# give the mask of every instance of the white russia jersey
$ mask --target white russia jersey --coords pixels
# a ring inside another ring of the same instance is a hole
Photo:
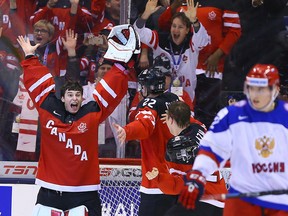
[[[216,161],[222,165],[230,158],[231,170],[232,175],[229,182],[231,187],[231,192],[256,192],[288,189],[288,104],[282,101],[278,101],[274,110],[270,112],[262,112],[252,109],[247,101],[243,100],[232,106],[226,107],[219,112],[209,130],[201,141],[200,151],[203,150],[199,156],[199,160],[194,163],[193,169],[205,170],[203,163],[211,163],[211,158],[206,156],[212,153],[216,156]],[[269,208],[288,210],[288,194],[283,195],[273,195],[261,196],[254,198],[242,198],[245,200],[254,204]]]
[[[177,60],[181,57],[180,65],[177,71],[175,71],[182,83],[183,89],[188,92],[191,99],[193,101],[195,94],[195,90],[197,82],[196,73],[196,68],[198,63],[198,59],[199,51],[204,47],[211,42],[210,36],[207,33],[206,29],[200,23],[200,27],[197,33],[194,32],[189,43],[189,48],[184,51],[182,55],[176,55],[173,57]],[[173,62],[173,58],[170,53],[166,51],[166,47],[159,47],[159,37],[157,33],[148,28],[142,27],[144,28],[138,28],[134,23],[134,27],[140,36],[140,41],[150,47],[153,51],[153,58],[163,54],[170,60],[172,68],[176,69]],[[167,50],[169,49],[167,46]]]

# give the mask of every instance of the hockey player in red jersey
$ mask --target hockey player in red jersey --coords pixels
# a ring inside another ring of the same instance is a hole
[[[137,113],[134,121],[128,124],[122,128],[118,125],[114,125],[117,131],[119,141],[123,143],[127,140],[140,140],[141,150],[142,181],[140,188],[140,199],[139,216],[161,216],[167,211],[169,207],[177,201],[177,196],[173,195],[166,195],[159,187],[159,186],[145,177],[145,173],[154,167],[158,167],[159,171],[168,173],[165,161],[165,157],[166,143],[172,136],[169,131],[166,124],[165,125],[161,119],[161,115],[165,113],[169,104],[174,101],[178,100],[178,96],[169,92],[165,92],[165,75],[157,68],[152,68],[142,71],[137,78],[141,88],[141,93],[144,99],[139,104],[137,108]]]
[[[184,90],[183,91],[183,87],[175,87],[172,82],[172,68],[170,62],[170,60],[164,55],[160,55],[155,58],[153,63],[153,67],[158,68],[162,71],[165,76],[165,91],[168,91],[173,93],[177,95],[183,99],[190,107],[192,117],[194,114],[194,106],[192,101],[188,93]],[[129,116],[128,114],[129,120],[130,122],[134,120],[135,116],[137,113],[137,106],[139,103],[143,98],[140,92],[137,92],[131,104],[131,106],[129,110]],[[143,51],[143,50],[144,49],[140,50]]]
[[[109,44],[107,53],[104,57],[116,61],[111,69],[103,78],[95,88],[94,93],[94,100],[85,105],[81,106],[83,98],[83,87],[77,82],[73,81],[69,81],[61,88],[61,100],[56,98],[54,89],[55,85],[52,76],[48,71],[47,67],[43,66],[34,55],[35,51],[39,45],[32,46],[29,40],[20,35],[17,40],[25,54],[25,59],[22,63],[24,74],[24,84],[38,111],[40,119],[41,131],[41,143],[40,156],[36,178],[36,184],[41,186],[38,195],[34,215],[37,216],[50,216],[52,211],[83,211],[76,216],[84,216],[84,212],[90,216],[97,216],[101,215],[101,203],[98,192],[101,188],[100,183],[98,153],[98,127],[101,122],[107,118],[119,103],[127,91],[129,67],[133,67],[134,56],[140,54],[140,44],[139,37],[131,25],[122,25],[114,27],[108,37]]]
[[[179,195],[184,185],[184,180],[183,178],[188,171],[191,170],[193,163],[198,151],[199,143],[206,131],[206,128],[197,123],[192,123],[189,121],[190,113],[189,106],[185,103],[181,101],[177,101],[172,103],[171,103],[165,116],[165,121],[171,133],[175,136],[168,141],[166,152],[166,160],[168,165],[169,173],[162,173],[158,171],[157,167],[154,167],[151,172],[147,172],[145,176],[150,177],[151,181],[157,182],[157,183],[162,191],[167,194],[175,194]],[[166,216],[172,216],[177,215],[181,216],[190,215],[221,216],[223,212],[224,202],[216,200],[201,200],[197,205],[196,210],[192,211],[186,209],[179,204],[174,205],[166,214]],[[224,179],[219,171],[217,171],[210,176],[207,180],[205,195],[227,193],[227,191]]]

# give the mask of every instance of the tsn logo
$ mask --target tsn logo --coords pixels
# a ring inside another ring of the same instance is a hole
[[[17,165],[5,165],[3,166],[4,170],[4,175],[31,175],[35,176],[37,171],[37,166],[33,166]]]

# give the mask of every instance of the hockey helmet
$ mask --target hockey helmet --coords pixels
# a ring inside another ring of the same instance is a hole
[[[161,72],[159,68],[151,67],[153,68],[147,69],[146,69],[143,71],[138,75],[138,81],[140,85],[140,86],[144,86],[147,88],[148,94],[151,93],[160,93],[164,92],[165,88],[165,75]]]
[[[160,71],[161,69],[162,74],[163,72],[165,76],[171,76],[172,72],[172,69],[170,61],[168,57],[162,54],[156,57],[155,58],[153,62],[153,67],[155,68],[159,68]]]
[[[266,109],[267,107],[269,108],[277,97],[279,93],[280,81],[279,73],[277,68],[273,65],[265,64],[256,64],[249,72],[246,77],[246,80],[244,86],[244,92],[247,98],[249,103],[253,109],[261,111]],[[264,87],[271,87],[272,92],[270,101],[264,106],[260,108],[259,107],[255,107],[251,101],[250,96],[248,89],[249,86]]]
[[[134,53],[135,54],[139,54],[141,50],[140,38],[138,34],[134,29],[132,25],[128,24],[123,24],[125,25],[118,25],[113,27],[107,38],[108,42],[108,49],[103,57],[107,59],[118,61],[126,63],[130,60]]]
[[[167,144],[166,150],[166,154],[165,159],[170,162],[173,162],[179,164],[193,164],[199,148],[199,145],[196,139],[190,139],[192,138],[188,136],[184,136],[180,135],[182,136],[176,136],[170,139]]]
[[[256,64],[250,71],[247,75],[246,78],[246,85],[251,86],[266,87],[270,86],[277,85],[279,86],[280,82],[279,74],[278,70],[274,65],[264,64]]]

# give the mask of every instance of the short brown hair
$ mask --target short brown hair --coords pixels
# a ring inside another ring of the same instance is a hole
[[[170,104],[168,108],[168,117],[169,117],[176,121],[177,125],[182,128],[188,127],[190,123],[190,119],[191,113],[190,108],[185,102],[181,101],[175,101]]]
[[[67,80],[69,81],[66,81],[64,85],[61,88],[61,96],[62,98],[65,94],[66,90],[79,91],[80,91],[83,96],[83,88],[79,82],[77,81]]]
[[[186,27],[190,29],[191,27],[191,23],[189,19],[185,14],[184,12],[177,12],[177,14],[176,12],[172,18],[171,17],[171,21],[172,23],[175,18],[179,18],[184,23]]]

